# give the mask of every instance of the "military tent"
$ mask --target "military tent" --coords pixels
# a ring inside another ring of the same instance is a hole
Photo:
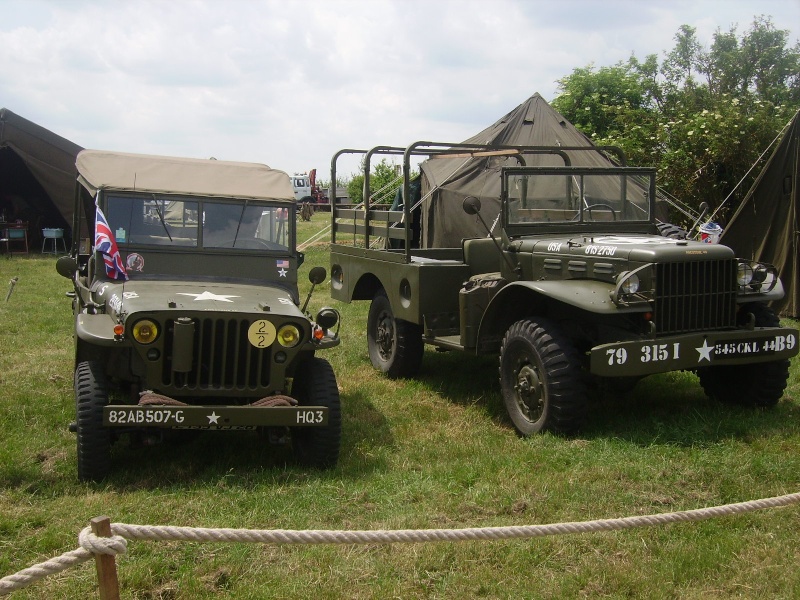
[[[503,166],[516,166],[520,164],[516,158],[504,157],[474,157],[470,158],[432,158],[421,163],[422,183],[422,203],[421,207],[422,247],[458,247],[463,238],[486,236],[486,232],[475,217],[467,215],[460,207],[465,196],[477,196],[482,202],[481,216],[490,225],[496,221],[500,208],[500,171]],[[578,130],[536,93],[492,125],[462,143],[501,146],[531,146],[562,147],[572,166],[596,167],[609,167],[619,163],[594,145],[589,138]],[[564,166],[564,160],[556,154],[524,154],[525,166]],[[594,150],[568,150],[575,147],[586,147]]]
[[[76,178],[75,159],[81,147],[22,117],[3,107],[0,111],[0,204],[5,217],[29,222],[29,235],[34,248],[43,228],[62,228],[68,238],[71,230]]]
[[[773,303],[773,307],[780,316],[800,318],[800,278],[798,260],[798,236],[800,232],[800,220],[798,216],[798,179],[800,175],[800,111],[798,111],[787,126],[781,140],[723,231],[720,242],[734,249],[738,256],[771,263],[777,268],[786,292],[782,300]]]

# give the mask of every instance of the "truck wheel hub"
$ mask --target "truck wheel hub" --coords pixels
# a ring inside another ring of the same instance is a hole
[[[386,359],[391,358],[394,335],[392,320],[393,319],[383,316],[379,321],[377,325],[376,338],[378,348],[382,358]]]
[[[519,369],[515,389],[517,393],[517,400],[520,410],[529,420],[534,421],[538,420],[542,413],[544,408],[544,401],[542,385],[537,372],[535,368],[529,364],[525,364]]]

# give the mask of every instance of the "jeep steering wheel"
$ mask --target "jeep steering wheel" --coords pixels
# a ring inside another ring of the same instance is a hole
[[[595,220],[591,216],[591,211],[595,208],[601,208],[608,209],[611,213],[614,221],[618,220],[617,219],[617,214],[614,208],[608,204],[600,203],[589,205],[583,208],[584,212],[588,212],[590,216],[590,219]]]

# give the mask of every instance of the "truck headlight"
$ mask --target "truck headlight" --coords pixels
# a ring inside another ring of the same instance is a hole
[[[284,325],[277,331],[277,339],[280,345],[284,347],[289,348],[296,346],[300,341],[301,337],[299,328],[291,324]]]
[[[620,289],[624,294],[634,294],[639,291],[640,285],[640,281],[639,277],[635,273],[631,273],[623,280],[621,284]]]
[[[139,343],[145,345],[154,342],[157,338],[159,333],[159,329],[157,324],[151,320],[147,319],[142,319],[135,323],[132,329],[133,338]]]
[[[612,293],[612,298],[615,302],[623,296],[634,294],[640,289],[640,280],[636,272],[625,271],[616,276],[615,289]]]
[[[737,266],[737,282],[740,287],[746,286],[750,284],[753,279],[754,270],[751,265],[747,262],[739,262]]]

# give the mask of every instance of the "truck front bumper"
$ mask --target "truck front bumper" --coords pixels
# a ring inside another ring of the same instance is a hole
[[[710,366],[733,365],[767,362],[790,358],[798,354],[798,330],[791,328],[775,328],[771,327],[719,332],[684,334],[662,338],[621,342],[605,344],[592,348],[590,355],[590,372],[596,375],[611,377],[641,376],[680,370],[690,370]]]

